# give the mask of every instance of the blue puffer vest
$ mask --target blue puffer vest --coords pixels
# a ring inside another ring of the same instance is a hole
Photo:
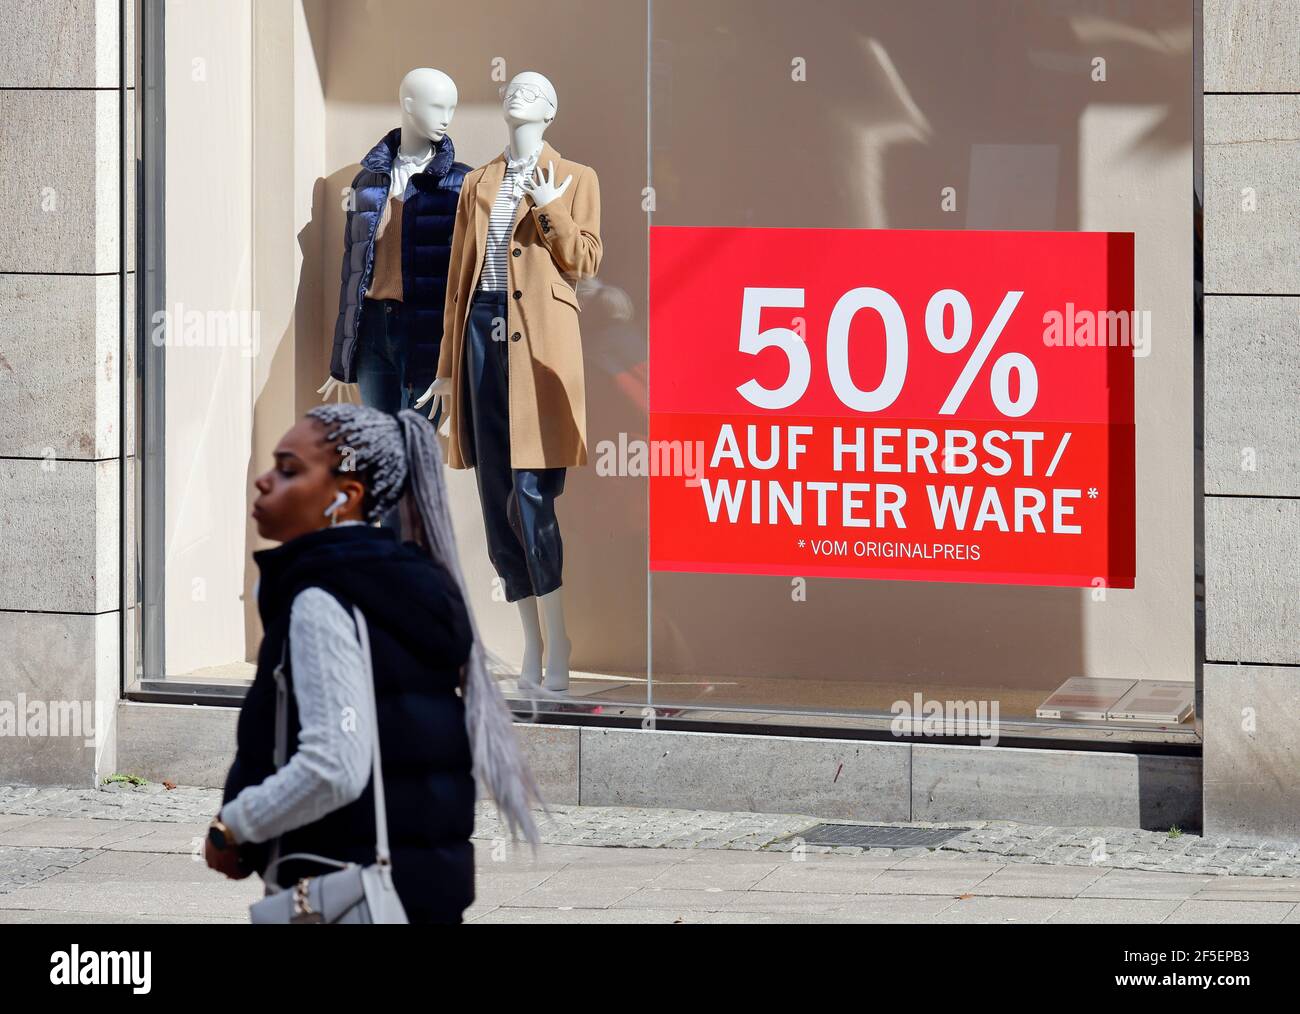
[[[456,161],[452,138],[443,136],[427,169],[411,176],[404,196],[401,247],[404,318],[411,324],[406,377],[418,392],[434,381],[441,339],[449,260],[459,192],[469,166]],[[336,323],[330,370],[333,377],[346,383],[356,383],[357,336],[373,271],[375,236],[388,196],[392,167],[401,139],[401,127],[391,130],[361,161],[362,167],[352,183],[352,208],[347,215],[343,255],[339,313]]]
[[[472,638],[468,615],[453,579],[411,543],[399,543],[392,529],[353,525],[313,532],[254,555],[261,572],[257,603],[266,632],[258,656],[258,669],[238,719],[236,756],[225,785],[223,805],[247,786],[261,783],[274,772],[275,686],[273,671],[279,661],[293,599],[303,588],[319,587],[334,595],[349,612],[355,603],[366,617],[371,643],[394,882],[411,922],[456,922],[474,897],[473,832],[475,787],[462,698],[458,694],[460,668],[468,657]],[[282,836],[281,853],[306,852],[365,864],[375,861],[373,777],[361,798]],[[300,877],[330,872],[317,864],[295,861],[280,864],[276,881],[285,886]],[[270,842],[240,844],[242,863],[260,873],[266,869]],[[292,691],[289,695],[288,754],[296,752],[300,725]]]

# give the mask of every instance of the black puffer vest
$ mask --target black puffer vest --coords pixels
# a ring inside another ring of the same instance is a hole
[[[434,381],[442,336],[449,261],[460,189],[470,166],[456,161],[451,136],[445,136],[435,146],[431,163],[421,172],[411,175],[403,207],[401,247],[404,320],[409,324],[407,379],[418,392]],[[331,375],[342,382],[355,383],[361,315],[368,310],[365,296],[372,283],[376,232],[389,196],[392,168],[402,139],[400,126],[387,133],[362,160],[361,167],[352,184],[352,201],[346,220],[339,306],[331,358]]]
[[[234,798],[244,787],[261,783],[274,771],[275,713],[275,667],[280,659],[294,596],[310,586],[333,594],[349,612],[355,604],[365,616],[370,634],[394,882],[411,921],[455,922],[474,898],[473,832],[475,787],[458,674],[470,651],[472,634],[465,606],[452,578],[412,544],[399,543],[392,529],[353,525],[315,531],[253,556],[261,571],[257,605],[266,631],[259,651],[257,672],[238,720],[236,757],[227,778],[222,803]],[[366,864],[375,860],[373,777],[359,799],[283,836],[280,853],[305,852]],[[329,872],[328,868],[296,861],[279,865],[277,881],[286,886],[301,876]],[[270,843],[240,845],[244,863],[262,874],[268,861]],[[296,751],[299,722],[292,691],[289,696],[288,755]]]

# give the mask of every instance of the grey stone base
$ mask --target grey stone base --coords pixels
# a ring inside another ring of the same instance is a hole
[[[117,769],[120,773],[135,775],[153,782],[172,781],[179,785],[210,787],[222,787],[235,754],[235,732],[239,708],[145,703],[121,700],[118,707],[118,739]]]
[[[1207,832],[1229,835],[1252,834],[1276,840],[1300,840],[1300,669],[1290,666],[1234,665],[1208,664],[1204,667],[1205,745],[1205,825]]]
[[[579,738],[579,765],[571,777],[580,804],[600,806],[661,806],[801,814],[865,821],[942,821],[1004,820],[1047,825],[1199,829],[1201,822],[1201,759],[1106,752],[958,746],[730,734],[584,728],[570,731]]]
[[[563,805],[661,807],[722,811],[789,813],[867,821],[952,821],[1003,820],[1045,825],[1197,830],[1201,825],[1201,759],[1106,752],[977,747],[776,736],[521,724],[516,726],[528,761],[548,803]],[[236,709],[122,702],[119,714],[118,770],[153,780],[169,779],[183,785],[221,786],[233,754]]]

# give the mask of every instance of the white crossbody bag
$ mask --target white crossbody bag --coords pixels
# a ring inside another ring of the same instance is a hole
[[[263,877],[268,895],[249,907],[252,924],[299,924],[405,924],[409,921],[393,883],[379,737],[378,721],[368,629],[363,614],[354,606],[352,610],[358,633],[374,725],[372,764],[376,836],[376,860],[366,867],[305,852],[279,856],[280,838],[275,839]],[[288,689],[284,668],[288,650],[287,634],[282,657],[274,672],[277,685],[275,763],[277,770],[287,762]],[[275,882],[275,872],[280,863],[295,858],[338,868],[335,872],[299,879],[292,888],[282,888]]]

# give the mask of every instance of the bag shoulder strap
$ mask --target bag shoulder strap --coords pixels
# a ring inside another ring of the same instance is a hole
[[[276,706],[275,737],[273,758],[274,768],[278,770],[287,763],[288,681],[286,674],[289,664],[289,634],[286,628],[280,660],[273,670],[273,674],[276,684]]]
[[[276,705],[275,736],[273,756],[274,767],[277,771],[287,762],[288,684],[286,674],[286,669],[289,663],[289,632],[286,626],[280,660],[272,672],[276,683]],[[277,836],[272,842],[265,871],[267,875],[272,875],[279,862],[281,845],[281,836]]]
[[[372,658],[367,623],[361,611],[354,605],[352,610],[357,629],[362,658],[364,681],[369,699],[373,733],[372,767],[376,836],[376,860],[382,867],[391,865],[380,741],[377,695],[374,683]]]

